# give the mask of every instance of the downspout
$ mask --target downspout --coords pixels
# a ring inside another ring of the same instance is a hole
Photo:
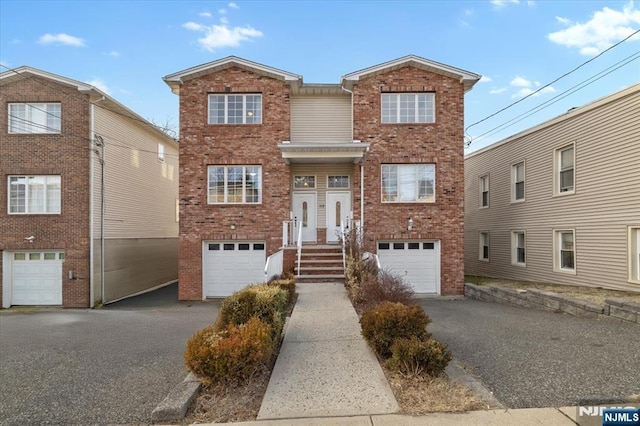
[[[95,145],[93,137],[94,137],[94,106],[92,102],[90,105],[90,133],[89,138],[91,145],[89,152],[90,180],[89,178],[90,189],[89,193],[90,199],[89,211],[90,231],[90,268],[89,272],[90,298],[89,308],[94,308],[94,202],[93,198],[94,184],[94,177]]]
[[[104,188],[105,170],[105,145],[102,137],[92,132],[92,136],[96,141],[96,148],[95,152],[97,153],[97,147],[102,147],[99,157],[101,167],[100,196],[101,201],[100,212],[100,275],[101,297],[101,302],[104,306],[105,300],[105,287],[104,283],[105,271],[105,243],[104,234],[105,222],[104,218],[105,206],[105,192]],[[92,129],[94,126],[94,115],[93,106],[98,103],[106,99],[104,95],[101,98],[92,103]]]

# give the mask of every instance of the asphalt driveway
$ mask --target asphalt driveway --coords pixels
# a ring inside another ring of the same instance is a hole
[[[186,374],[183,357],[186,340],[197,330],[213,322],[218,311],[218,304],[214,302],[183,303],[177,301],[177,284],[152,293],[112,304],[98,310],[13,311],[0,313],[0,425],[50,424],[117,424],[150,423],[150,412]]]
[[[487,386],[502,403],[511,408],[540,407],[578,405],[580,400],[627,400],[633,394],[640,395],[640,326],[607,320],[597,320],[467,299],[453,301],[423,300],[419,303],[434,322],[427,327],[436,339],[447,344],[456,358]]]

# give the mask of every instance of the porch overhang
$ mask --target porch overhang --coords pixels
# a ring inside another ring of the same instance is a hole
[[[345,143],[296,143],[284,142],[277,144],[280,150],[283,158],[287,164],[296,163],[319,163],[330,162],[334,163],[339,162],[347,163],[351,162],[357,164],[362,162],[370,147],[368,143],[354,142]]]

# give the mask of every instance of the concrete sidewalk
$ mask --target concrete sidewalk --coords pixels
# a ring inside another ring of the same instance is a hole
[[[234,426],[328,426],[332,425],[349,426],[457,426],[461,425],[470,426],[537,426],[541,425],[558,426],[576,426],[577,407],[563,407],[561,408],[534,408],[507,410],[497,410],[475,411],[464,413],[437,413],[421,416],[413,416],[393,414],[381,415],[341,417],[324,417],[257,421],[233,423]]]
[[[298,299],[290,320],[280,352],[258,415],[258,420],[319,417],[356,416],[395,413],[399,411],[399,407],[377,360],[360,334],[360,327],[356,313],[349,300],[343,285],[336,283],[303,283],[297,285]],[[315,424],[321,419],[308,419],[306,424]],[[287,425],[298,421],[284,420]]]

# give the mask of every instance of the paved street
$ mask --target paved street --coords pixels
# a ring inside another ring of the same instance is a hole
[[[212,322],[217,314],[218,303],[177,303],[177,285],[173,284],[154,293],[112,304],[101,310],[68,310],[17,312],[0,312],[0,425],[50,424],[114,424],[149,423],[151,411],[186,374],[183,357],[186,340],[197,330]]]
[[[447,344],[455,357],[471,369],[502,403],[511,408],[575,405],[582,399],[627,398],[632,394],[640,394],[640,328],[636,325],[619,323],[607,320],[595,320],[473,300],[446,301],[438,300],[424,300],[419,303],[434,322],[428,326],[435,338]]]

